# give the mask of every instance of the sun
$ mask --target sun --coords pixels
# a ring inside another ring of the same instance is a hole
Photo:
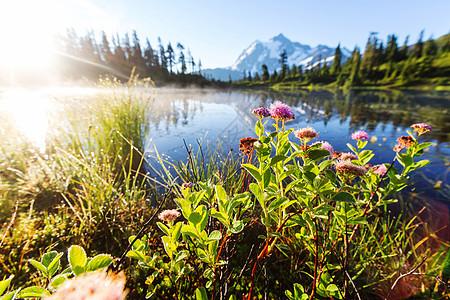
[[[19,69],[26,68],[26,69],[41,68],[49,65],[54,54],[53,47],[53,37],[60,23],[61,17],[61,9],[57,2],[53,0],[16,0],[12,1],[0,1],[0,36],[2,40],[2,47],[0,47],[0,67]]]

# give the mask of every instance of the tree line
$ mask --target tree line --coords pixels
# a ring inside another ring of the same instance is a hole
[[[335,50],[334,61],[330,64],[320,57],[316,63],[304,67],[294,65],[290,68],[287,64],[287,56],[286,51],[281,52],[279,61],[280,65],[279,71],[275,70],[270,74],[266,65],[262,65],[262,73],[251,74],[244,72],[242,83],[247,84],[251,83],[260,84],[294,83],[300,85],[320,84],[327,85],[334,85],[342,87],[372,85],[394,85],[403,86],[421,84],[448,85],[450,74],[450,33],[436,40],[430,38],[424,42],[423,38],[424,32],[422,31],[417,42],[408,47],[408,36],[402,46],[398,45],[397,36],[393,34],[388,36],[386,45],[377,37],[377,33],[370,33],[363,55],[359,48],[355,47],[350,57],[343,63],[342,54],[339,44]]]
[[[143,46],[136,31],[132,32],[131,36],[127,33],[123,36],[117,34],[110,37],[102,30],[99,41],[93,31],[89,31],[83,36],[79,36],[74,29],[68,29],[65,35],[60,35],[57,39],[58,56],[61,74],[65,78],[72,80],[84,78],[91,80],[96,80],[101,76],[112,76],[124,80],[128,79],[133,69],[135,74],[139,74],[141,78],[150,77],[155,81],[182,83],[204,84],[208,81],[201,75],[202,69],[201,59],[195,60],[189,49],[179,42],[175,44],[168,42],[166,46],[158,36],[158,46],[153,47],[147,37]]]

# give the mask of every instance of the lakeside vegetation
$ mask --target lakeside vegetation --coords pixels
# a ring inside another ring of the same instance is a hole
[[[129,299],[141,299],[147,295],[163,299],[234,299],[246,296],[250,299],[261,297],[298,299],[361,298],[401,299],[415,294],[423,299],[447,297],[446,285],[435,279],[449,280],[448,260],[444,263],[449,244],[435,236],[435,229],[419,214],[411,214],[406,203],[393,203],[400,196],[396,192],[406,187],[408,174],[426,164],[418,158],[429,145],[414,133],[407,148],[391,153],[398,161],[393,168],[386,162],[386,172],[363,168],[373,157],[364,136],[349,142],[353,160],[347,163],[332,159],[330,150],[323,149],[325,142],[313,144],[313,131],[298,132],[294,138],[288,122],[292,115],[289,107],[278,104],[275,132],[261,118],[254,129],[259,141],[248,139],[241,140],[243,153],[237,158],[213,148],[209,154],[201,148],[196,156],[194,149],[187,149],[187,162],[166,161],[159,156],[160,183],[148,177],[149,168],[143,155],[149,122],[148,102],[154,95],[147,87],[150,82],[133,79],[125,87],[108,80],[102,81],[104,92],[95,98],[62,103],[61,116],[50,125],[54,128],[43,152],[29,142],[13,125],[7,114],[2,114],[0,157],[0,220],[4,225],[0,231],[1,279],[11,278],[0,283],[0,294],[31,298],[52,294],[66,280],[73,280],[102,267],[125,270]],[[337,166],[349,166],[360,173],[337,172]],[[132,247],[124,260],[118,260],[132,242]],[[395,206],[401,212],[394,215],[390,209]]]
[[[277,90],[288,90],[320,88],[403,88],[450,90],[450,34],[445,35],[436,40],[431,38],[423,42],[423,31],[414,45],[408,45],[408,37],[402,46],[398,46],[397,37],[393,34],[389,36],[385,46],[375,33],[370,35],[365,50],[362,54],[359,48],[355,47],[350,58],[341,64],[342,53],[339,45],[336,49],[334,61],[330,64],[320,60],[315,65],[309,65],[305,68],[294,66],[288,67],[286,51],[280,54],[280,71],[269,72],[266,65],[262,65],[262,72],[254,75],[244,73],[243,79],[235,83],[235,87],[256,88],[271,88]]]

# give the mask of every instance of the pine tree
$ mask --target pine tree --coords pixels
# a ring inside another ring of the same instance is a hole
[[[263,74],[262,77],[262,81],[265,82],[269,80],[269,74],[268,70],[267,65],[263,64],[262,67]]]
[[[287,54],[286,50],[283,50],[281,54],[280,53],[280,57],[279,61],[281,66],[281,71],[278,77],[281,79],[282,79],[285,77],[286,77],[288,71],[287,60]]]
[[[398,60],[396,61],[402,61],[406,59],[407,59],[408,55],[408,46],[409,34],[405,39],[403,46],[402,46],[398,52]]]
[[[165,73],[166,72],[168,71],[167,66],[168,66],[167,61],[166,52],[164,47],[162,44],[161,38],[159,37],[158,36],[159,49],[159,53],[160,53],[159,57],[160,61],[160,67],[161,71]]]
[[[156,68],[157,58],[155,58],[154,51],[147,37],[146,42],[146,47],[144,51],[144,60],[146,68],[146,72],[148,76],[155,66]]]
[[[269,81],[272,82],[276,82],[278,78],[278,74],[276,70],[275,70],[271,76],[270,77]]]
[[[435,42],[433,38],[431,37],[424,43],[423,47],[423,51],[422,55],[425,56],[434,56],[437,54],[438,50]]]
[[[132,62],[136,67],[138,72],[141,73],[145,72],[145,62],[143,57],[142,50],[139,39],[137,35],[137,33],[134,29],[133,34],[133,38],[132,57]]]
[[[171,75],[173,73],[173,69],[172,69],[174,61],[174,51],[172,47],[170,41],[167,47],[167,59],[169,67],[169,71]]]
[[[104,61],[107,65],[111,64],[112,54],[106,34],[103,30],[101,33],[102,37],[101,50],[101,55]]]
[[[359,72],[361,61],[361,57],[360,53],[359,48],[356,47],[353,52],[352,55],[352,67],[351,71],[350,76],[347,83],[348,85],[353,86],[360,84]]]
[[[256,72],[254,77],[253,80],[255,82],[259,82],[261,80],[259,75],[258,72]]]
[[[384,53],[386,60],[388,63],[397,61],[398,57],[398,53],[397,38],[394,34],[388,36],[388,43],[384,51]]]
[[[424,30],[422,30],[419,35],[419,39],[418,40],[414,46],[413,50],[414,52],[414,57],[419,58],[422,56],[423,48],[423,40]]]
[[[336,48],[334,57],[330,72],[334,75],[339,73],[341,70],[341,64],[342,54],[340,48],[340,43]]]
[[[184,53],[183,54],[184,46],[180,43],[177,44],[177,48],[178,48],[180,53],[179,56],[179,62],[181,65],[181,74],[185,74],[187,69],[186,65],[186,61]]]

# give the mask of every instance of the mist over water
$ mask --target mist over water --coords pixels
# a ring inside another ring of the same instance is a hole
[[[148,113],[150,121],[146,148],[142,149],[151,164],[157,152],[169,160],[186,162],[188,154],[185,145],[196,153],[200,146],[206,156],[208,149],[214,150],[220,146],[225,156],[230,152],[239,157],[239,139],[249,136],[255,137],[254,126],[257,119],[252,113],[253,109],[263,106],[267,107],[277,99],[293,107],[296,119],[287,123],[287,128],[299,128],[310,126],[316,129],[320,135],[315,141],[328,141],[338,152],[349,152],[346,143],[356,144],[350,137],[351,133],[357,130],[364,130],[373,137],[366,148],[375,151],[375,157],[371,164],[390,163],[395,154],[392,150],[398,137],[407,134],[411,124],[424,122],[432,126],[434,130],[422,136],[421,140],[435,143],[422,158],[431,160],[430,164],[416,172],[412,179],[416,193],[425,198],[448,202],[450,193],[449,186],[450,140],[450,96],[448,92],[439,93],[386,91],[353,91],[346,93],[334,93],[326,91],[291,93],[233,91],[210,89],[157,88],[141,91],[141,96],[149,99]],[[76,112],[78,107],[82,116],[80,102],[87,103],[94,101],[104,93],[112,92],[105,89],[83,88],[54,88],[50,89],[0,91],[0,114],[3,119],[13,119],[18,129],[42,150],[45,149],[46,138],[55,126],[64,126],[64,120],[58,112],[69,106]],[[266,130],[273,130],[271,119],[267,119]],[[432,188],[439,180],[442,184],[440,189]]]

